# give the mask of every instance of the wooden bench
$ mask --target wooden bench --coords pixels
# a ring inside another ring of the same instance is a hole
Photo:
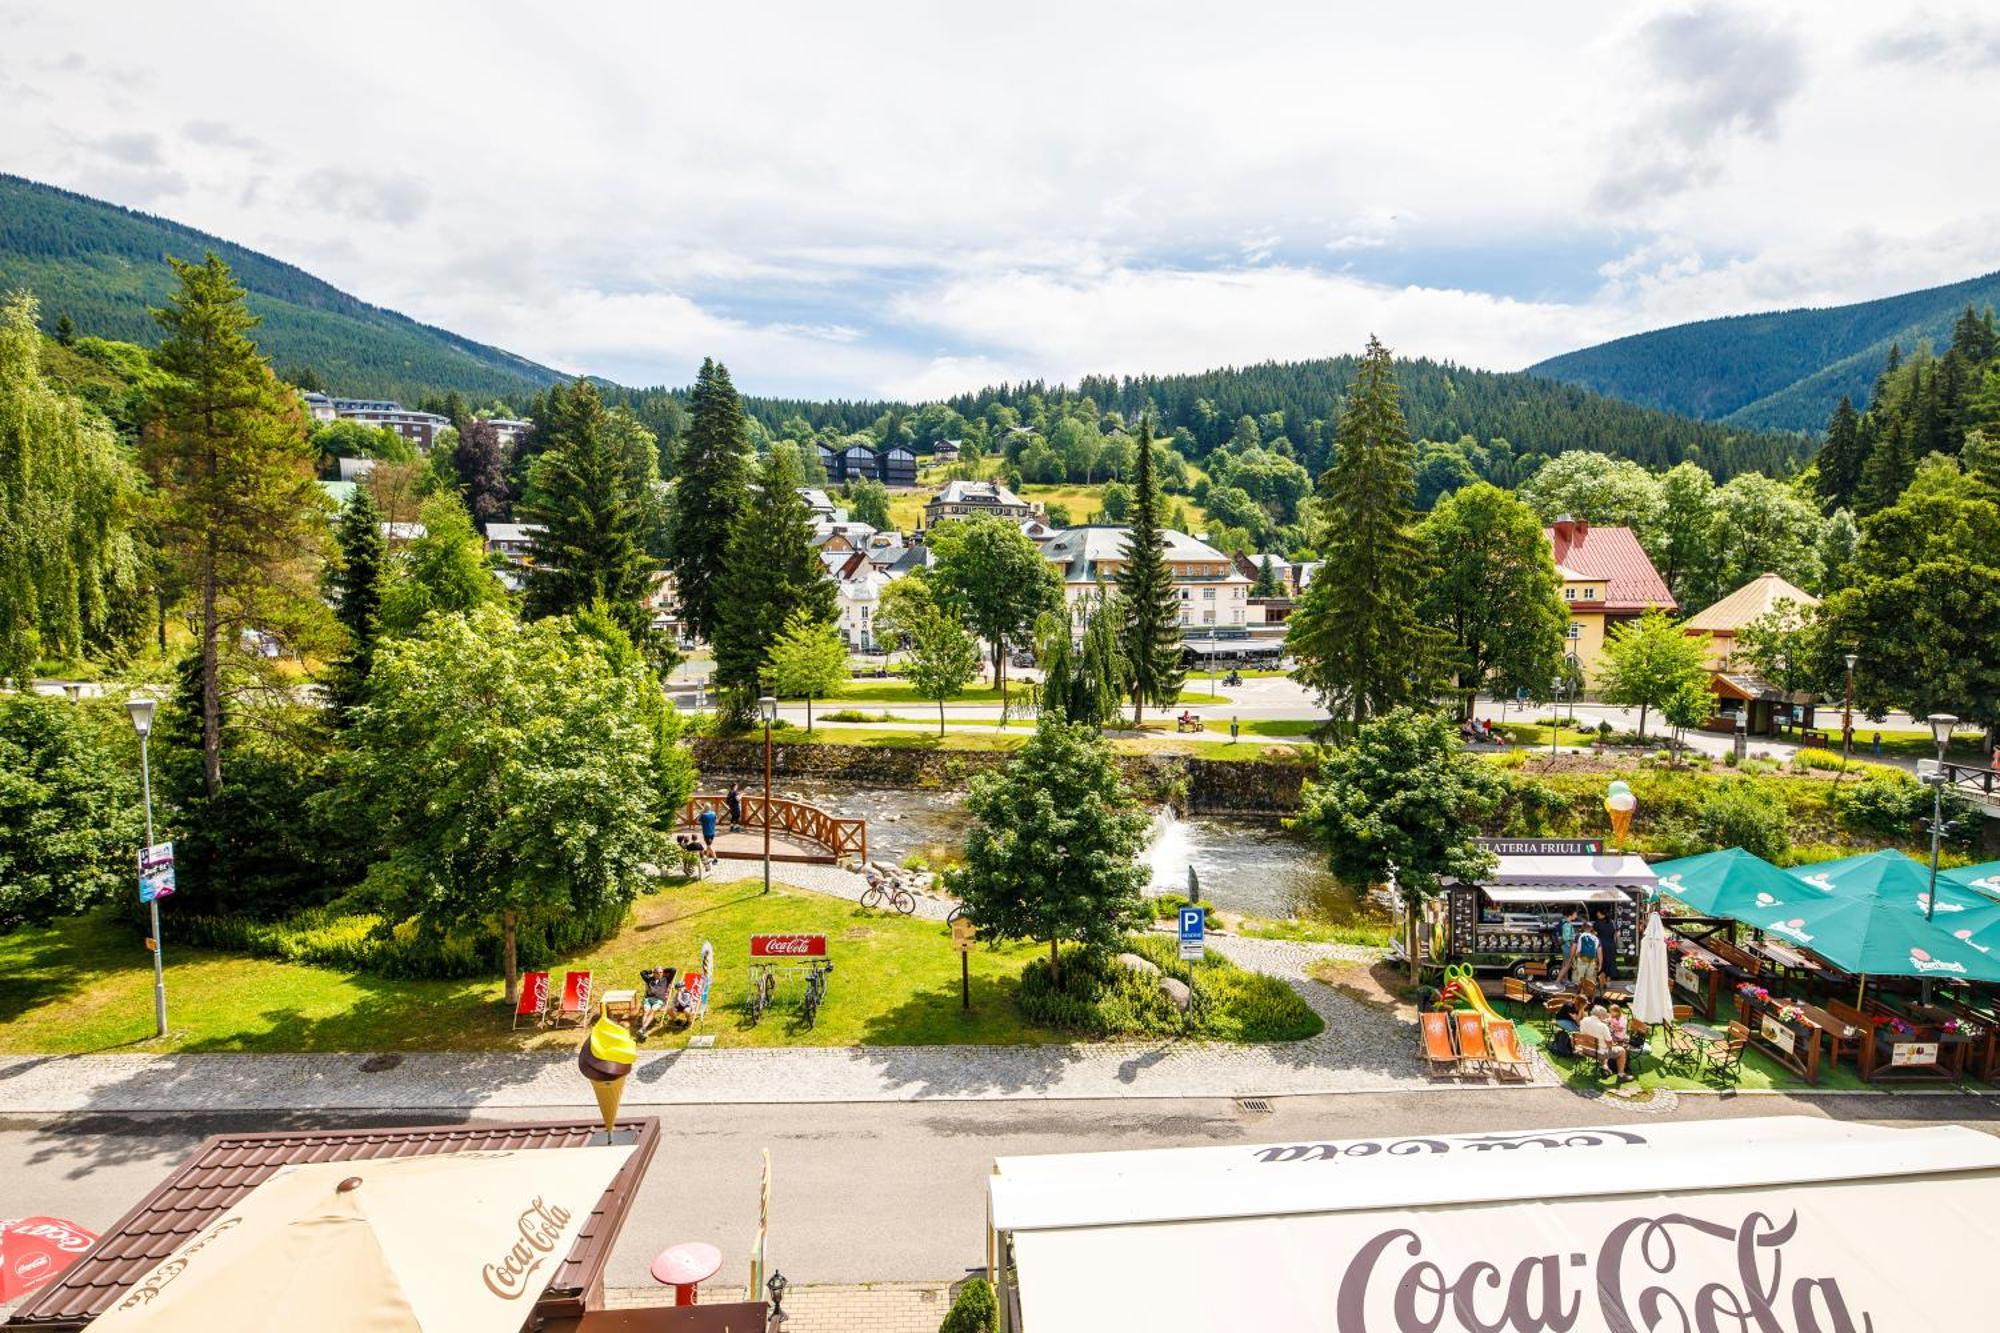
[[[1202,732],[1204,728],[1203,722],[1199,716],[1185,715],[1176,718],[1177,733]]]

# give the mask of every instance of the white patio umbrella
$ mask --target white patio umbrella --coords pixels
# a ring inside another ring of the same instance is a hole
[[[1637,976],[1631,1007],[1633,1017],[1649,1025],[1663,1024],[1671,1018],[1672,1006],[1665,931],[1658,912],[1653,910],[1650,914],[1640,945]]]
[[[611,1146],[458,1153],[283,1167],[136,1282],[91,1327],[104,1333],[229,1333],[282,1328],[291,1333],[385,1333],[415,1330],[516,1333],[568,1254],[631,1148]]]

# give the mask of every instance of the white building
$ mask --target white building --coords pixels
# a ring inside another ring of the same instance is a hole
[[[880,650],[875,627],[882,592],[891,580],[885,572],[870,563],[863,552],[854,552],[835,575],[837,625],[844,641],[851,650],[869,652]]]
[[[532,547],[534,536],[542,530],[542,524],[488,523],[485,530],[486,551],[499,555],[511,562],[518,563],[525,561]]]
[[[1242,628],[1262,622],[1261,610],[1248,604],[1250,581],[1237,570],[1229,556],[1188,535],[1174,530],[1162,530],[1166,557],[1181,604],[1180,625],[1193,629]],[[1064,583],[1066,599],[1073,612],[1081,601],[1112,585],[1124,562],[1129,529],[1120,526],[1088,525],[1063,530],[1042,547],[1045,557],[1057,566]]]

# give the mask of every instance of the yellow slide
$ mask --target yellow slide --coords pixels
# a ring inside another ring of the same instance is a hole
[[[1502,1016],[1490,1004],[1468,964],[1454,964],[1446,967],[1443,974],[1446,983],[1445,994],[1460,1006],[1478,1012],[1486,1022],[1502,1020]]]

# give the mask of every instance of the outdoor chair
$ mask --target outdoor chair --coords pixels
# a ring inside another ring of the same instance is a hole
[[[1609,1073],[1609,1051],[1607,1046],[1596,1037],[1579,1032],[1571,1035],[1572,1050],[1579,1059],[1591,1061],[1600,1077]]]
[[[1420,1013],[1420,1047],[1422,1055],[1428,1062],[1432,1074],[1458,1072],[1458,1053],[1453,1043],[1451,1015],[1443,1010],[1428,1010]]]
[[[1747,1046],[1748,1030],[1738,1022],[1729,1025],[1727,1040],[1710,1046],[1704,1056],[1707,1076],[1735,1085],[1740,1081],[1742,1059]]]
[[[1455,1034],[1460,1068],[1478,1072],[1488,1066],[1491,1061],[1482,1014],[1472,1010],[1460,1010],[1455,1013]]]
[[[520,993],[513,1015],[511,1026],[516,1029],[525,1017],[539,1026],[546,1025],[549,988],[549,973],[545,971],[531,971],[522,975]]]
[[[1498,1019],[1487,1022],[1485,1032],[1493,1070],[1502,1076],[1526,1080],[1532,1076],[1531,1062],[1521,1045],[1514,1024],[1510,1020]]]
[[[573,1021],[579,1025],[587,1020],[591,1005],[592,985],[592,974],[588,971],[570,971],[566,974],[559,1007],[556,1011],[553,1021],[560,1023]]]
[[[1694,1072],[1702,1057],[1702,1051],[1694,1036],[1677,1022],[1664,1026],[1664,1046],[1662,1061],[1666,1068]]]
[[[1505,1002],[1517,1006],[1524,1018],[1531,1013],[1531,1008],[1537,997],[1525,980],[1508,974],[1502,978],[1502,997]]]
[[[1677,1004],[1672,1006],[1672,1023],[1677,1024],[1691,1021],[1693,1017],[1693,1006],[1685,1004]]]

